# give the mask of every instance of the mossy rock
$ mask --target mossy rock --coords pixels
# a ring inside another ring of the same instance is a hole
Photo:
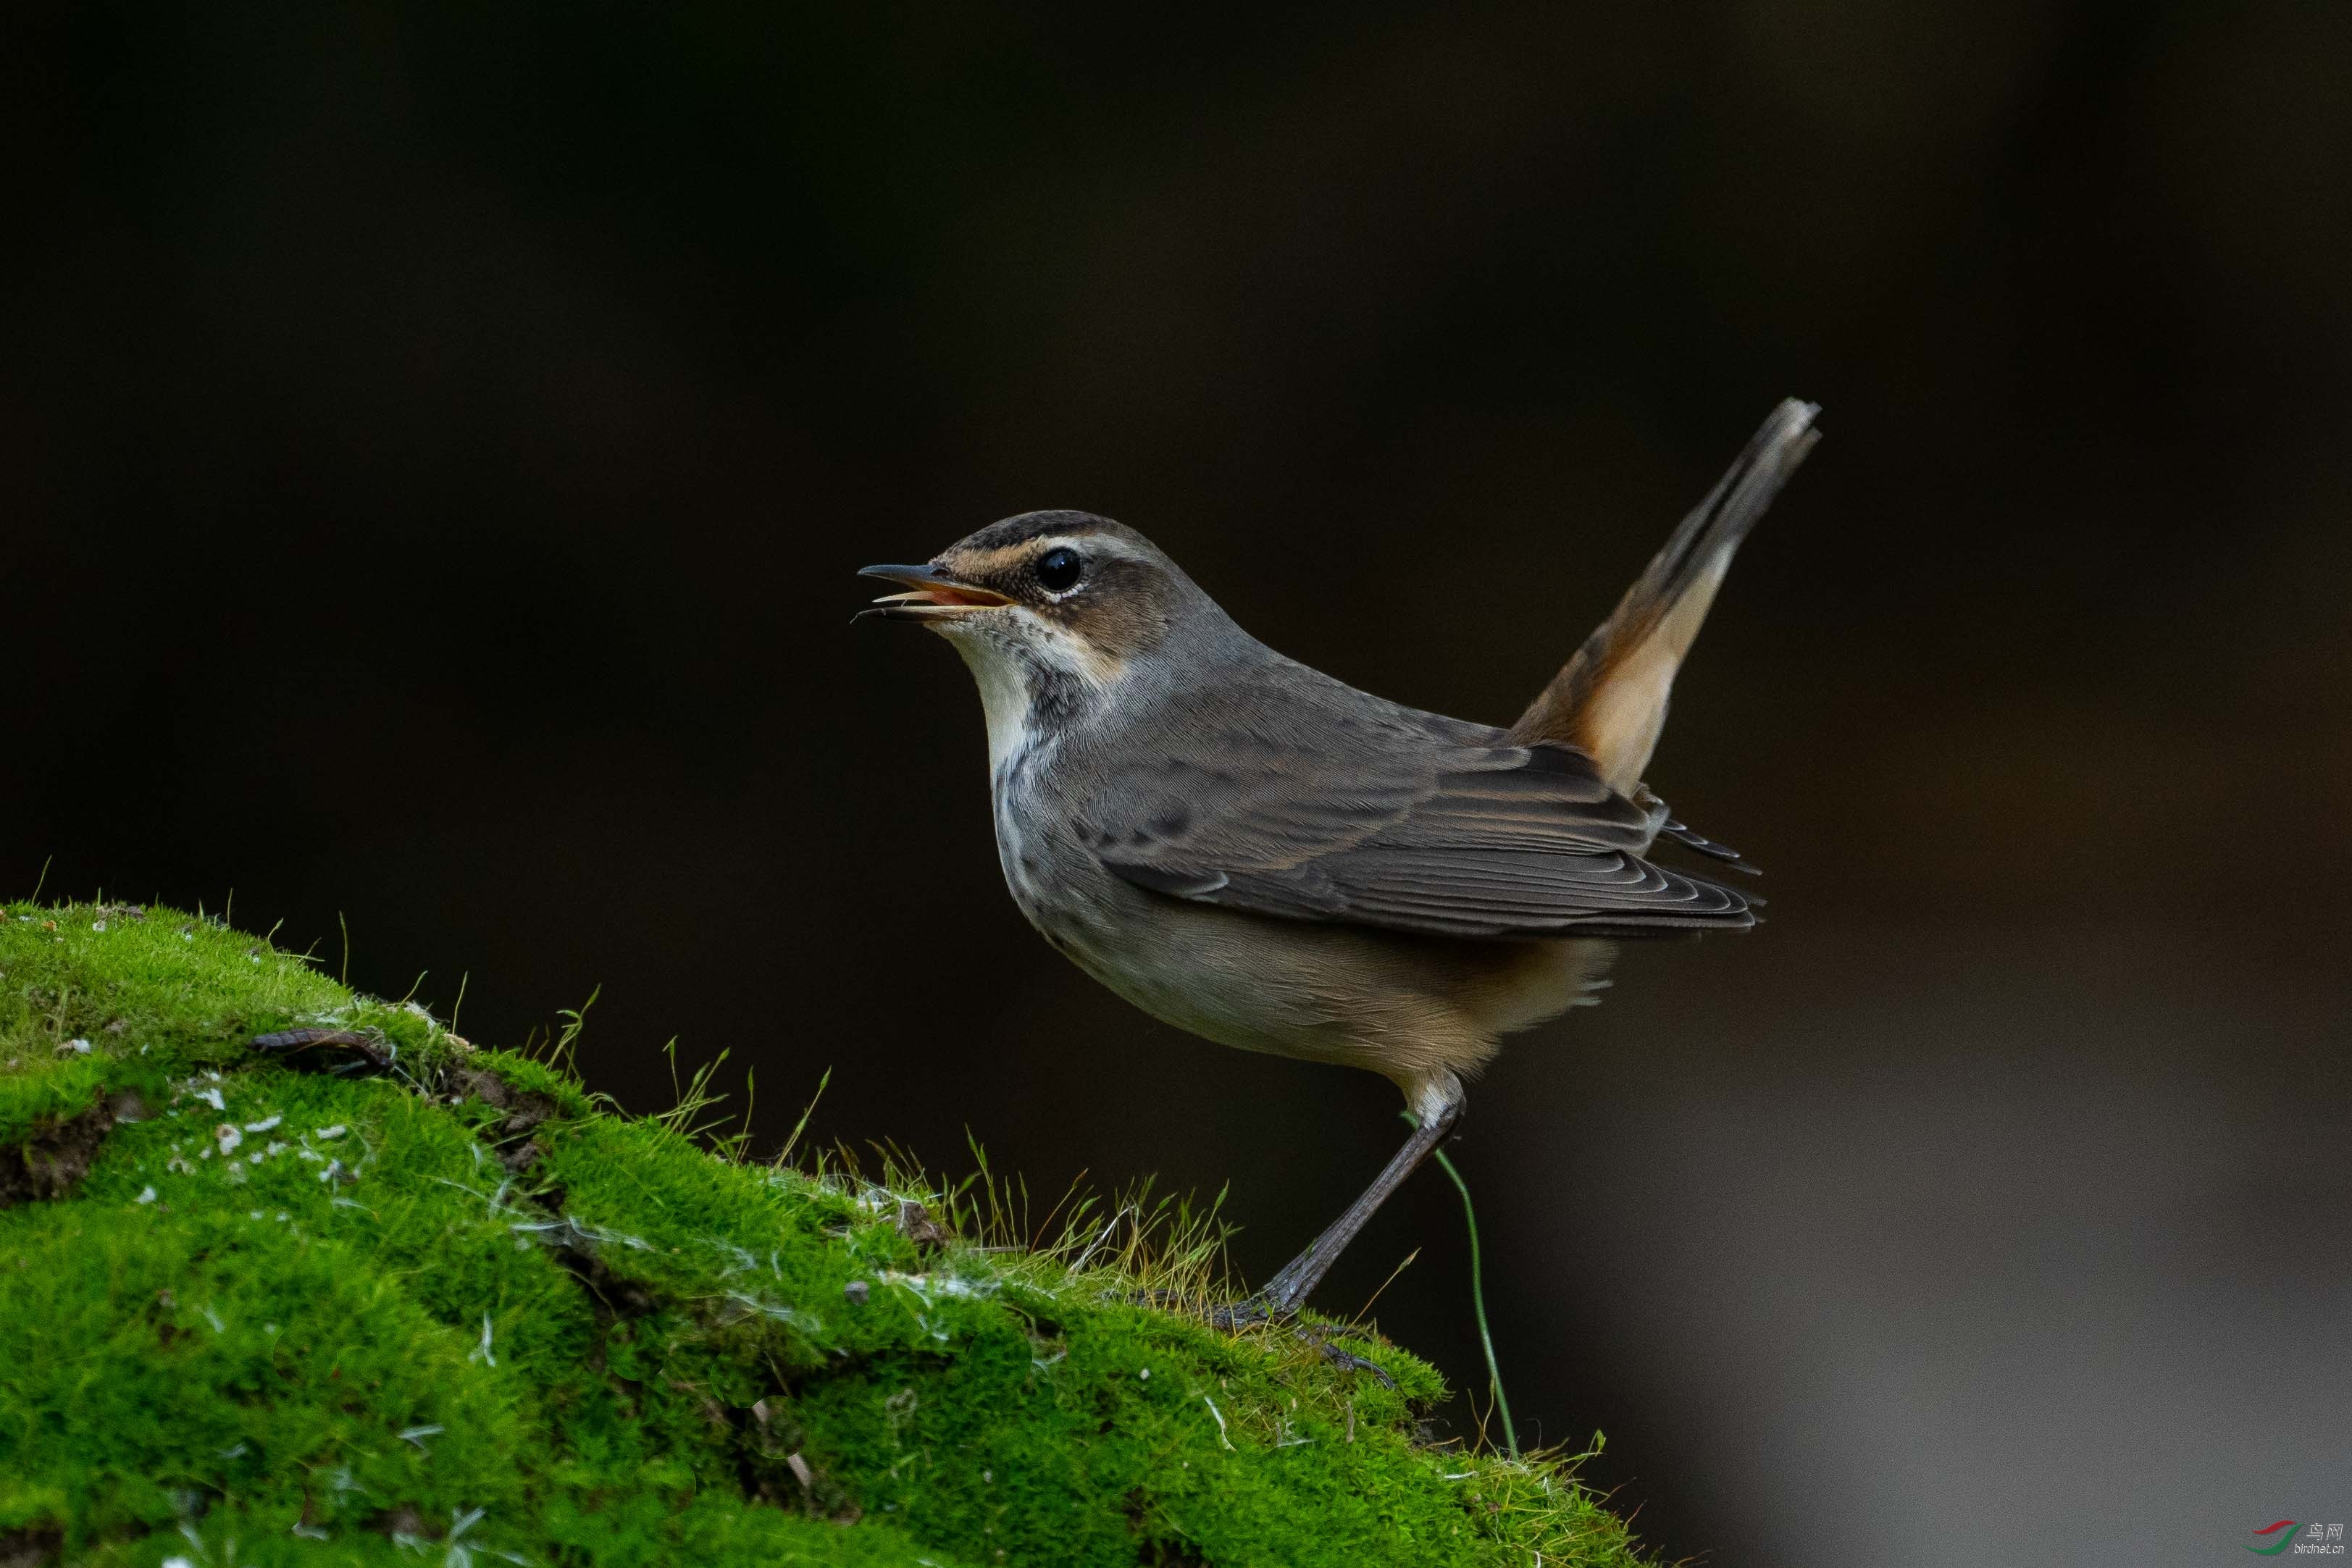
[[[688,1136],[679,1121],[625,1118],[548,1060],[467,1046],[419,1009],[360,998],[268,943],[197,916],[130,906],[13,904],[0,932],[0,1562],[211,1564],[278,1563],[1002,1564],[1621,1564],[1639,1561],[1625,1530],[1551,1457],[1524,1463],[1417,1442],[1416,1416],[1444,1392],[1432,1368],[1374,1337],[1330,1324],[1213,1328],[1197,1277],[1150,1265],[1140,1247],[1008,1249],[954,1237],[982,1227],[916,1178],[744,1164]],[[309,1048],[273,1057],[252,1041],[300,1029]]]

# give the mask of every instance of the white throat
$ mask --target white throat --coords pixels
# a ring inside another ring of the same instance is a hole
[[[961,635],[949,637],[974,675],[981,697],[987,731],[989,768],[992,778],[999,776],[1009,761],[1031,749],[1037,738],[1031,730],[1032,698],[1022,657],[989,637]]]
[[[1007,618],[984,623],[950,622],[940,625],[972,672],[981,695],[988,731],[990,768],[992,779],[1034,749],[1056,738],[1054,727],[1077,717],[1123,676],[1126,667],[1118,660],[1104,657],[1063,629],[1014,609],[983,613]],[[1041,727],[1039,714],[1050,716]]]

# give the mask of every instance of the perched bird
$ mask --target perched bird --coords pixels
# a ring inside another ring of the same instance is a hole
[[[1276,653],[1248,634],[1164,554],[1132,528],[1081,511],[1036,511],[984,527],[919,566],[870,566],[861,573],[903,586],[864,614],[921,623],[952,643],[976,677],[985,715],[994,824],[1002,868],[1017,904],[1050,944],[1097,979],[1154,1016],[1224,1045],[1372,1070],[1399,1084],[1414,1124],[1412,1134],[1366,1191],[1248,1304],[1252,1312],[1287,1315],[1299,1306],[1380,1205],[1453,1127],[1464,1106],[1463,1081],[1493,1057],[1500,1036],[1556,1015],[1597,977],[1615,937],[1752,925],[1749,901],[1729,888],[1644,858],[1662,833],[1706,854],[1738,857],[1675,823],[1641,780],[1664,719],[1670,688],[1738,544],[1815,440],[1815,406],[1790,399],[1775,410],[1716,488],[1687,516],[1610,616],[1509,729],[1418,711],[1367,694]]]

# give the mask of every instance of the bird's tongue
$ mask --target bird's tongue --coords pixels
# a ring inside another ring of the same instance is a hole
[[[1003,597],[983,590],[965,590],[947,585],[932,584],[898,593],[884,596],[875,601],[877,605],[908,607],[987,607],[1008,602]]]
[[[941,585],[929,587],[921,591],[920,597],[929,602],[945,606],[984,606],[1004,602],[1002,596],[983,591],[969,591],[952,587]]]

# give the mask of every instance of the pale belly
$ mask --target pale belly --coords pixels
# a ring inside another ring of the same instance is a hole
[[[1608,961],[1610,944],[1595,940],[1472,943],[1363,927],[1262,917],[1150,893],[1115,877],[1080,846],[1017,808],[999,790],[994,810],[1001,865],[1015,902],[1049,943],[1088,974],[1148,1013],[1196,1035],[1241,1049],[1363,1068],[1393,1078],[1412,1097],[1419,1086],[1444,1074],[1468,1075],[1492,1058],[1500,1035],[1540,1022],[1585,998]]]

